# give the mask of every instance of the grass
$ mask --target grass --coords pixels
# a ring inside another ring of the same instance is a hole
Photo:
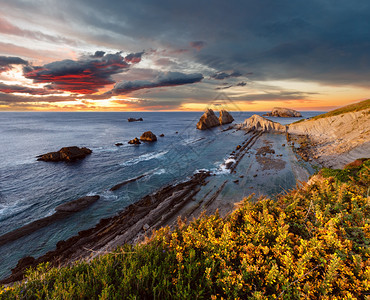
[[[312,118],[311,119],[311,120],[315,120],[328,117],[335,116],[346,113],[351,112],[355,112],[367,109],[370,109],[370,99],[366,100],[343,107],[329,112],[324,114],[318,115]]]
[[[370,171],[369,160],[365,160],[348,167],[354,173],[344,176],[339,172],[322,171],[312,182],[275,200],[265,198],[255,202],[245,199],[229,217],[223,219],[217,214],[210,216],[204,215],[188,224],[180,220],[177,228],[172,231],[167,228],[161,229],[143,244],[134,246],[126,245],[109,254],[94,259],[91,263],[81,262],[69,267],[54,268],[44,265],[28,272],[26,281],[7,288],[0,286],[0,299],[278,299],[364,299],[369,292],[370,280],[370,253],[369,249],[370,233],[369,217],[370,213],[368,189],[370,181]]]

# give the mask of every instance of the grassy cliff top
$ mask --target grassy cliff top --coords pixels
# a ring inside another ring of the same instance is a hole
[[[330,111],[324,114],[318,115],[310,119],[313,120],[334,116],[342,114],[351,112],[355,112],[360,111],[366,109],[370,109],[370,99],[368,99],[360,102],[345,106],[332,111]]]
[[[211,216],[203,216],[189,224],[179,221],[179,226],[172,231],[167,228],[160,229],[145,243],[134,246],[128,245],[88,262],[79,262],[71,266],[62,268],[51,268],[47,265],[40,266],[35,270],[29,270],[26,281],[10,287],[0,287],[0,299],[278,299],[364,299],[369,292],[370,264],[370,206],[369,202],[370,160],[360,159],[336,172],[324,170],[313,178],[310,183],[275,200],[265,198],[254,201],[247,199],[240,203],[239,208],[226,218],[221,218],[218,214]]]

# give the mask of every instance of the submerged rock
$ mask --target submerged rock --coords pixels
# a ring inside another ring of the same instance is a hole
[[[87,196],[59,205],[54,209],[58,212],[77,212],[89,206],[101,198],[98,194],[93,196]]]
[[[271,112],[272,113],[267,113],[262,116],[282,117],[302,117],[301,113],[295,110],[291,109],[278,107],[274,107]]]
[[[122,143],[118,142],[120,143],[115,143],[116,146],[122,146],[124,144]]]
[[[137,137],[135,137],[135,138],[129,141],[128,144],[141,144],[141,143]]]
[[[220,111],[220,115],[219,120],[220,125],[232,123],[234,120],[230,113],[223,109]]]
[[[160,137],[164,137],[165,136],[162,132],[162,134],[160,134]]]
[[[145,132],[141,135],[140,140],[145,141],[152,142],[157,141],[157,139],[156,135],[151,132],[152,131],[148,131],[146,132]]]
[[[85,158],[85,157],[93,152],[89,149],[85,147],[80,148],[75,146],[70,146],[72,147],[64,147],[60,149],[60,150],[56,152],[52,152],[37,156],[37,160],[40,161],[50,161],[54,162],[65,161],[72,161]]]
[[[141,118],[135,119],[137,118],[128,118],[128,122],[134,122],[139,121],[143,121],[143,119]]]

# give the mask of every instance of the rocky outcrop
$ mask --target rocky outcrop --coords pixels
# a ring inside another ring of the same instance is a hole
[[[204,130],[209,129],[214,127],[233,122],[233,117],[225,110],[221,110],[220,112],[220,116],[218,119],[217,117],[212,109],[207,109],[200,119],[196,126],[196,128],[200,130]]]
[[[141,143],[137,137],[133,139],[128,142],[128,144],[138,144],[136,145],[140,144],[141,144]]]
[[[151,132],[152,131],[148,131],[146,132],[145,132],[141,135],[140,140],[143,141],[152,142],[157,141],[157,139],[156,135]]]
[[[196,126],[197,128],[198,129],[203,130],[218,126],[220,125],[219,119],[217,117],[212,109],[207,109],[200,119]]]
[[[295,110],[291,109],[278,107],[274,107],[271,112],[272,113],[267,113],[262,116],[282,117],[302,117],[301,113]]]
[[[230,113],[223,109],[223,110],[220,111],[220,115],[219,120],[220,125],[232,123],[234,120]]]
[[[251,130],[266,132],[278,132],[285,133],[287,128],[279,123],[271,121],[258,115],[254,115],[249,118],[245,120],[241,127],[244,129]]]
[[[67,162],[85,158],[85,157],[93,152],[89,149],[85,147],[81,148],[74,146],[70,146],[72,147],[64,147],[60,149],[60,150],[56,152],[52,152],[38,156],[37,155],[37,160],[42,161],[50,161],[52,162],[67,161]]]
[[[80,211],[86,208],[96,202],[100,197],[98,194],[93,196],[86,196],[60,205],[55,208],[56,212],[50,216],[42,218],[30,223],[23,226],[15,230],[0,236],[0,246],[30,234],[41,228],[48,226],[53,223],[66,218],[72,214],[76,212]]]
[[[137,118],[128,118],[128,122],[132,122],[143,121],[143,119],[141,118],[135,119]]]

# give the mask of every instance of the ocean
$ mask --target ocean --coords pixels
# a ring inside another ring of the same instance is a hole
[[[68,238],[97,224],[100,219],[113,216],[130,204],[166,185],[178,182],[185,179],[201,169],[209,170],[219,177],[228,176],[228,172],[225,168],[225,162],[237,143],[244,140],[244,131],[223,131],[229,124],[206,131],[197,130],[195,126],[203,112],[0,112],[0,150],[1,154],[0,167],[0,236],[36,220],[54,214],[56,206],[85,196],[98,194],[101,198],[88,208],[24,237],[0,247],[0,278],[7,276],[20,258],[27,256],[38,257],[55,248],[57,242]],[[89,147],[94,152],[82,160],[71,163],[54,163],[37,161],[35,156],[57,150],[66,146]],[[143,143],[139,145],[130,145],[126,142],[149,130],[157,135],[158,141],[154,143]],[[141,179],[128,184],[122,189],[113,192],[108,190],[115,185],[143,174],[147,175]],[[234,123],[240,123],[253,114],[253,112],[232,112]],[[144,122],[127,122],[130,117],[137,118],[142,117]],[[278,119],[279,122],[289,123],[301,118]],[[302,112],[305,118],[316,115],[320,112]],[[292,188],[295,182],[288,182],[284,188]],[[235,190],[232,197],[244,197]],[[118,147],[114,143],[124,143]],[[163,133],[165,137],[158,137]]]

